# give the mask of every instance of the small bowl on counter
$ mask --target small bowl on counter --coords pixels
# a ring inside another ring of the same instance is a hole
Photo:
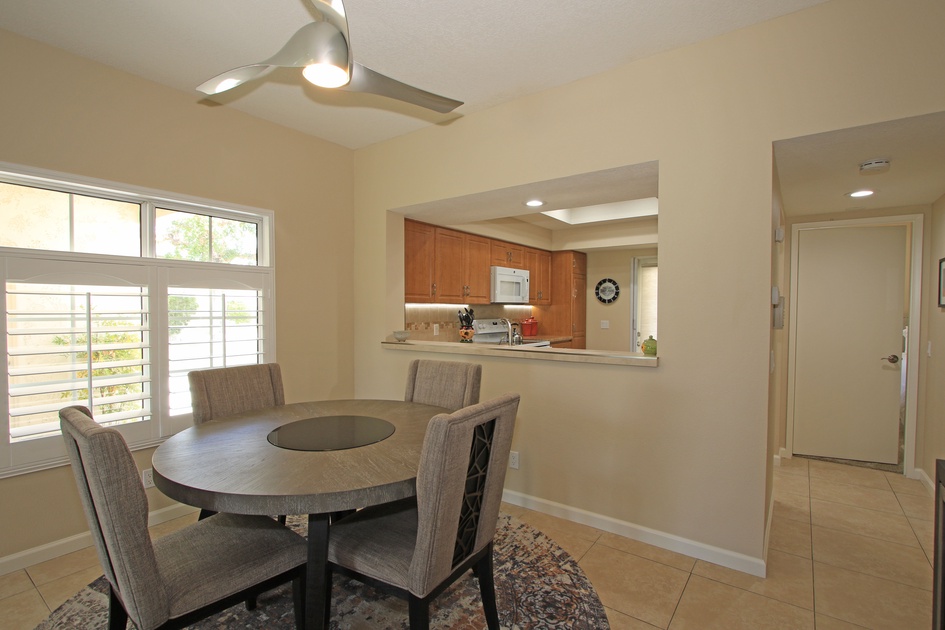
[[[393,336],[397,342],[403,342],[407,340],[410,335],[409,331],[403,330],[393,331]]]

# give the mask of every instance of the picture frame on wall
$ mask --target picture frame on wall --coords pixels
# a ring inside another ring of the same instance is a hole
[[[945,307],[945,257],[939,260],[939,265],[938,306],[941,307]]]

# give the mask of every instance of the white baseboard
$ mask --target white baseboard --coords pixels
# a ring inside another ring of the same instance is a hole
[[[935,483],[933,479],[922,469],[917,468],[914,469],[915,477],[922,482],[931,494],[933,497],[935,494]]]
[[[91,546],[93,542],[89,531],[75,535],[0,558],[0,576]],[[194,507],[181,504],[176,504],[149,513],[148,524],[152,526],[187,515],[198,510]]]
[[[670,534],[573,507],[508,490],[504,490],[502,499],[508,503],[593,527],[605,531],[729,568],[763,578],[766,572],[764,560],[697,542]]]

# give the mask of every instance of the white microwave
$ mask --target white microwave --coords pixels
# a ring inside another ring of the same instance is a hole
[[[527,304],[529,300],[529,271],[527,270],[496,266],[491,266],[491,302],[502,304]]]

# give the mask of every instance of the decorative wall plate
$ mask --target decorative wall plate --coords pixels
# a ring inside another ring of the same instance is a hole
[[[595,295],[600,302],[607,304],[614,302],[617,298],[619,294],[619,286],[615,280],[606,278],[599,281],[595,288]]]

